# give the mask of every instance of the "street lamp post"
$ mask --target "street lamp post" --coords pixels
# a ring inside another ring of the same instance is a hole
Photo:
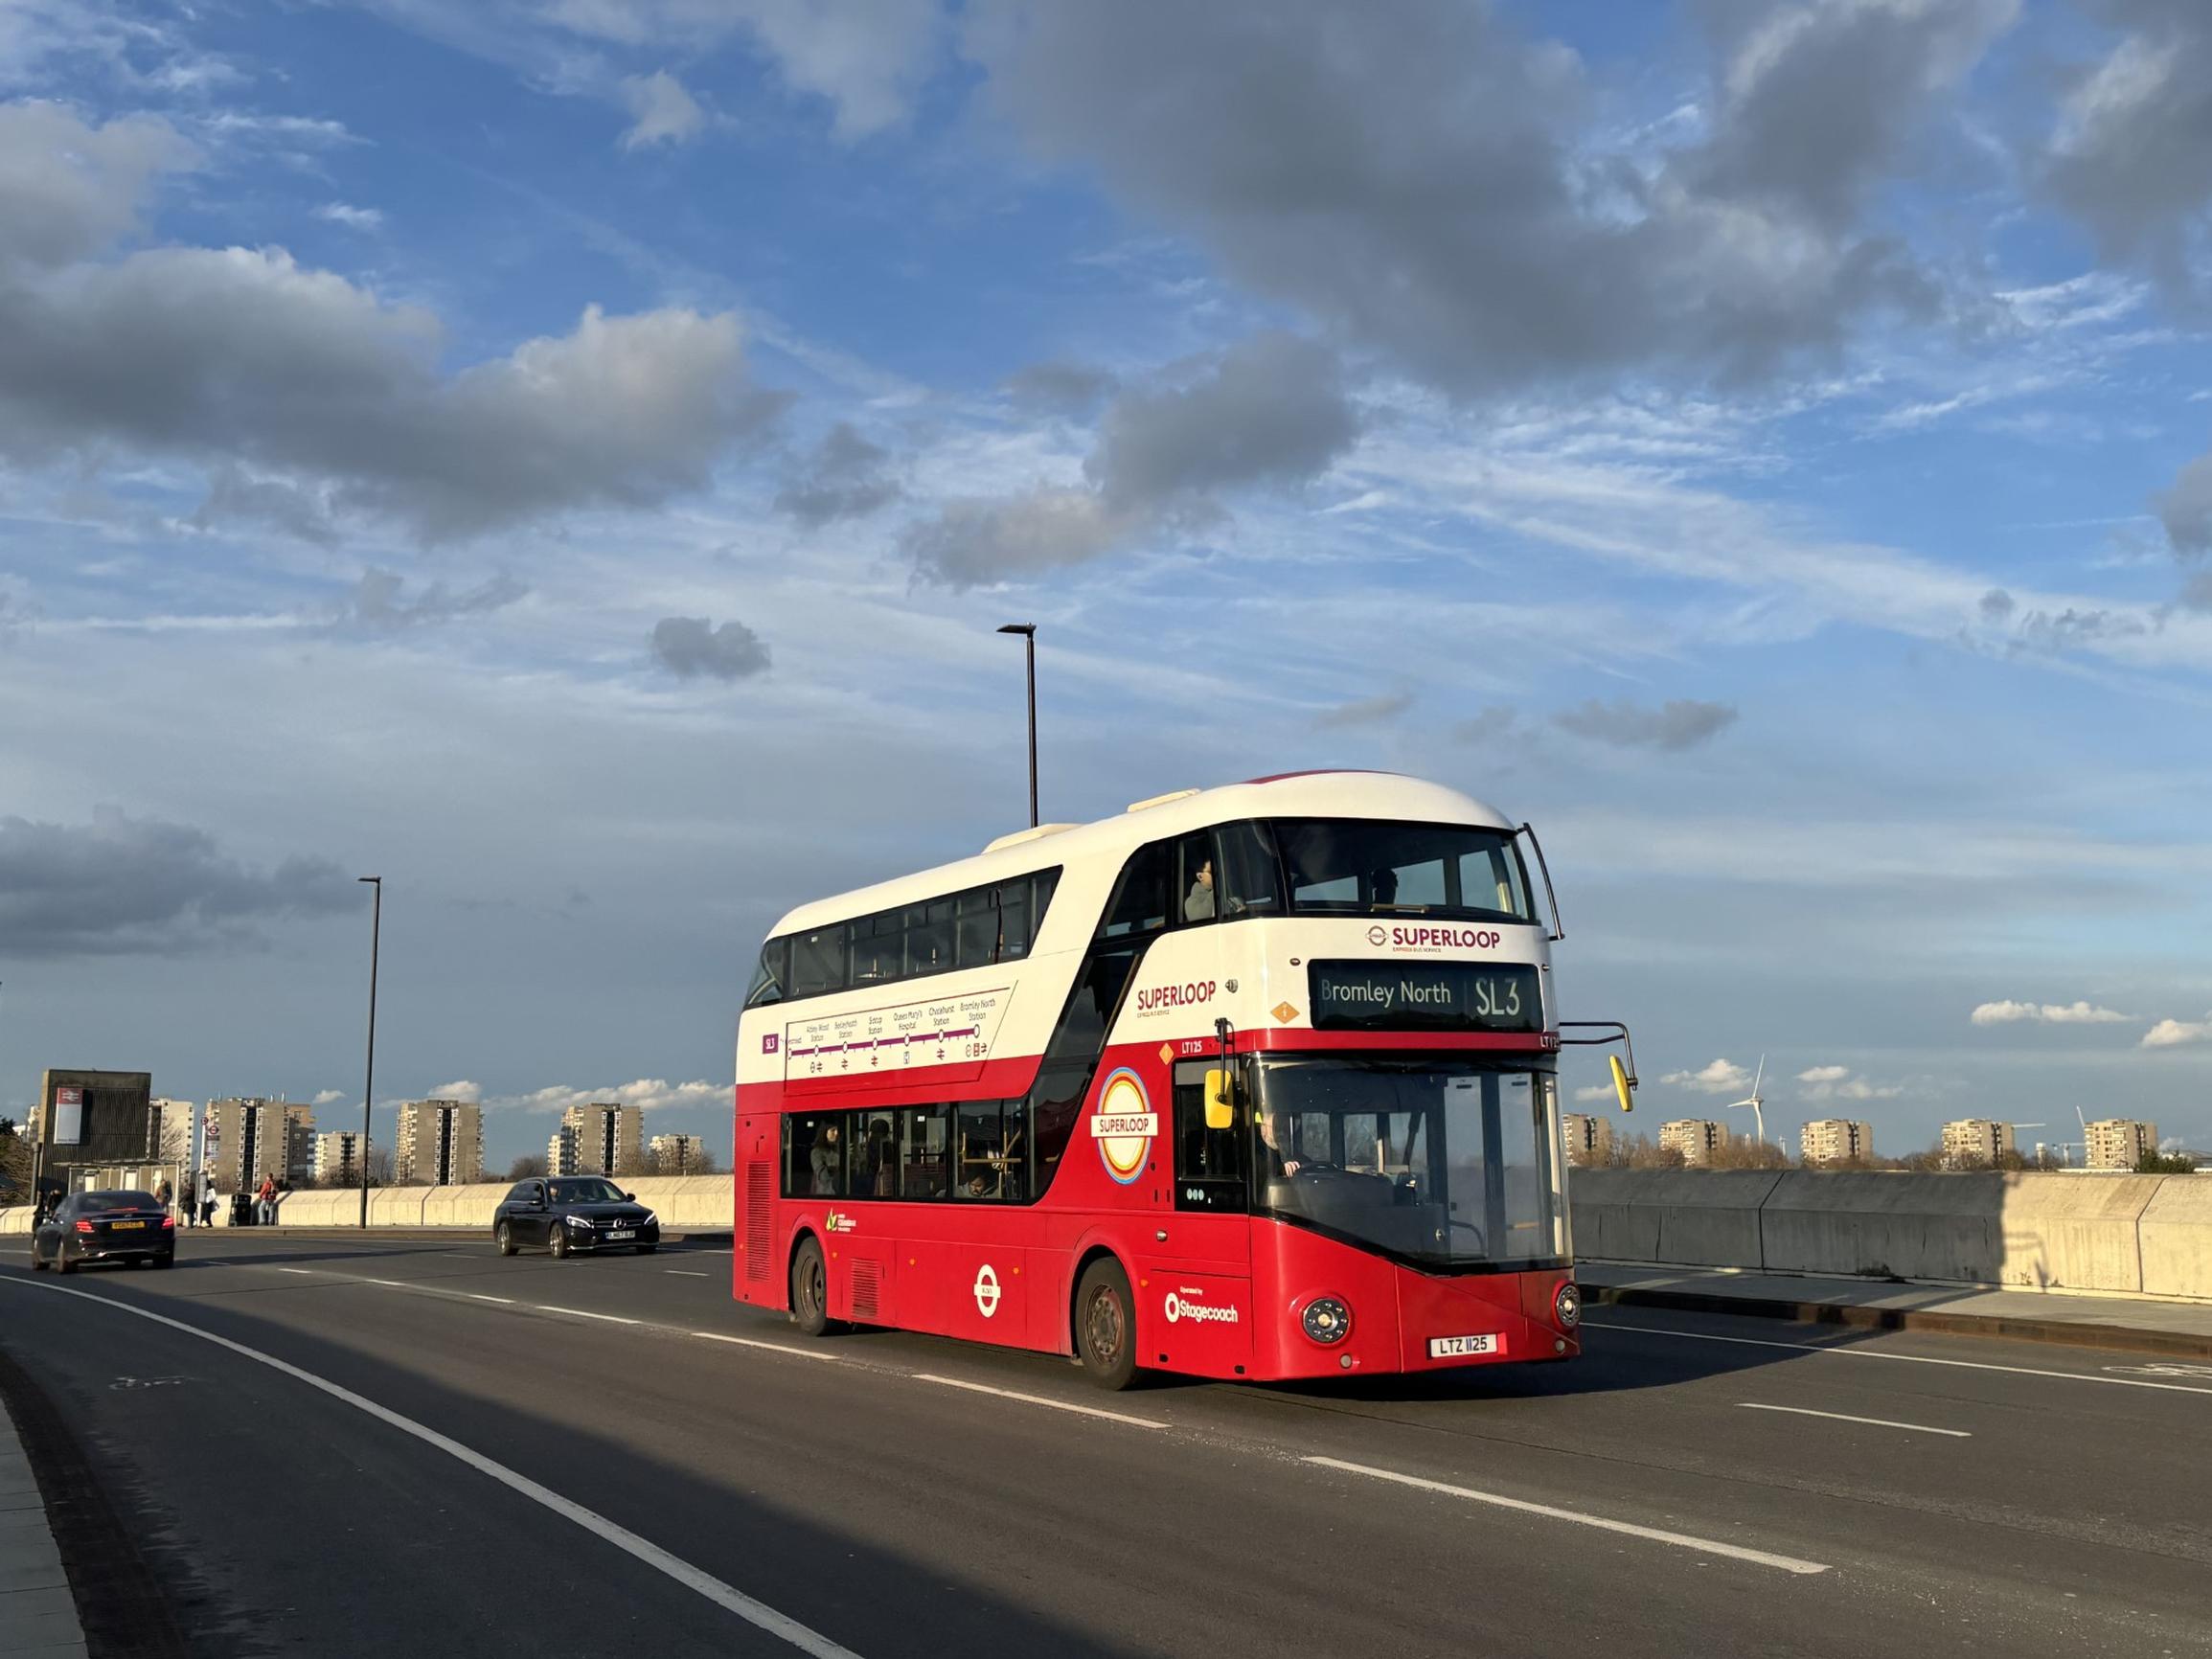
[[[373,887],[372,969],[370,986],[366,1073],[364,1088],[363,1125],[360,1151],[360,1227],[365,1230],[368,1224],[369,1199],[369,1149],[373,1105],[374,1063],[380,930],[381,876],[367,876],[356,879]]]
[[[1026,641],[1030,823],[1033,829],[1039,824],[1038,775],[1037,700],[1036,682],[1036,623],[1003,625],[996,631],[1002,634],[1022,635]]]

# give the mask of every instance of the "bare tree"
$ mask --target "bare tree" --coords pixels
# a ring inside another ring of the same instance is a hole
[[[704,1175],[718,1173],[716,1157],[710,1148],[702,1143],[691,1156],[687,1172],[692,1174]]]
[[[1784,1148],[1773,1143],[1742,1137],[1732,1138],[1711,1150],[1706,1159],[1706,1167],[1719,1170],[1782,1170],[1791,1167],[1791,1160]]]
[[[31,1165],[31,1149],[17,1130],[13,1119],[0,1119],[0,1195],[13,1196],[28,1192]]]
[[[542,1154],[534,1153],[518,1156],[512,1161],[506,1178],[513,1181],[542,1177],[550,1172],[548,1158]]]
[[[616,1168],[609,1172],[618,1178],[649,1176],[654,1173],[653,1161],[649,1151],[641,1150],[623,1155],[616,1160]]]

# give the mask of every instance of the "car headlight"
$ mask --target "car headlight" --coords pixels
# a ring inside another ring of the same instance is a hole
[[[590,1228],[598,1225],[597,1220],[592,1217],[578,1216],[563,1217],[566,1224],[585,1228]]]
[[[637,1225],[652,1225],[657,1223],[657,1213],[648,1211]]]
[[[1331,1296],[1322,1296],[1310,1301],[1301,1312],[1301,1325],[1309,1338],[1321,1345],[1333,1345],[1341,1341],[1348,1335],[1350,1327],[1350,1309],[1343,1300]]]
[[[1562,1282],[1555,1292],[1554,1308],[1556,1322],[1563,1329],[1573,1329],[1580,1322],[1580,1293],[1573,1282]]]

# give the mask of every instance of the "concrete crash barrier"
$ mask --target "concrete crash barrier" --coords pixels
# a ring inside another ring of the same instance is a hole
[[[1766,1268],[1791,1273],[1996,1283],[2005,1253],[2008,1176],[1996,1173],[1929,1174],[1813,1170],[1781,1172],[1759,1216]]]
[[[0,1236],[15,1235],[20,1236],[30,1234],[33,1230],[31,1223],[33,1211],[30,1206],[0,1208]]]
[[[2143,1292],[2150,1294],[2212,1299],[2212,1175],[2193,1175],[2165,1178],[2137,1220]]]
[[[1758,1268],[1765,1266],[1759,1213],[1782,1173],[1763,1170],[1649,1170],[1577,1168],[1569,1172],[1568,1192],[1575,1254],[1598,1260]]]
[[[2144,1286],[2137,1224],[2155,1196],[2172,1180],[2194,1181],[2194,1176],[2025,1174],[2009,1178],[2004,1211],[2005,1251],[1999,1284],[2039,1288],[2092,1289],[2139,1292]]]

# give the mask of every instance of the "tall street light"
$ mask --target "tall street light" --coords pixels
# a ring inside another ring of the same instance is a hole
[[[1026,641],[1028,707],[1029,788],[1030,824],[1033,829],[1038,825],[1037,711],[1035,637],[1038,624],[1006,624],[997,629],[999,633],[1024,636]]]
[[[373,887],[372,971],[370,988],[366,1074],[364,1089],[363,1128],[359,1151],[360,1178],[360,1228],[367,1229],[369,1208],[369,1148],[373,1104],[374,1064],[380,928],[381,876],[367,876],[356,879]]]

